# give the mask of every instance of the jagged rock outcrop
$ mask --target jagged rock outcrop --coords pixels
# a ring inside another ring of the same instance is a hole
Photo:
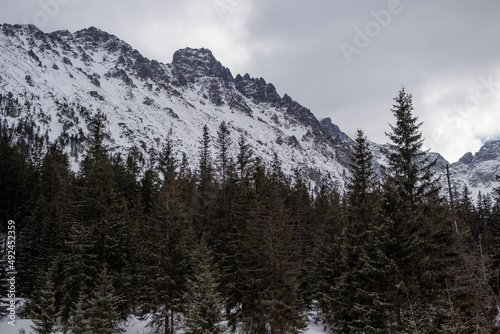
[[[233,142],[237,142],[239,136],[244,134],[256,153],[266,161],[271,161],[276,153],[287,175],[293,175],[293,170],[300,169],[310,181],[311,189],[321,184],[342,186],[348,173],[349,159],[354,143],[329,117],[319,122],[312,111],[301,105],[286,94],[281,96],[274,85],[261,78],[252,78],[249,74],[233,76],[230,70],[222,65],[208,49],[182,49],[175,52],[171,64],[149,59],[117,37],[93,27],[72,33],[64,30],[46,34],[32,25],[18,25],[0,24],[0,128],[21,140],[30,141],[36,135],[61,143],[70,155],[75,169],[88,143],[88,124],[95,113],[101,111],[106,115],[108,128],[108,144],[113,151],[126,151],[133,146],[137,146],[146,159],[151,149],[160,150],[162,142],[169,138],[173,141],[177,151],[186,153],[195,166],[203,126],[208,125],[215,140],[217,126],[224,120],[229,125]],[[468,153],[457,162],[451,165],[453,183],[458,187],[467,184],[474,191],[488,192],[499,184],[494,177],[500,172],[500,141],[489,141],[477,154]],[[380,173],[385,160],[382,152],[384,145],[370,143],[375,159],[374,168]],[[438,162],[435,170],[443,177],[447,161],[436,153],[430,153]]]
[[[51,141],[59,141],[65,147],[76,167],[88,142],[88,123],[98,110],[106,114],[110,149],[116,151],[125,151],[132,146],[139,147],[143,155],[147,157],[150,148],[158,150],[167,137],[172,139],[179,153],[185,152],[194,166],[203,126],[208,125],[215,139],[217,126],[224,120],[229,124],[234,144],[241,134],[245,135],[257,154],[269,162],[277,153],[286,173],[291,176],[297,168],[310,178],[312,187],[322,183],[343,185],[346,170],[345,157],[338,144],[328,134],[310,110],[302,106],[287,95],[280,96],[274,86],[261,78],[252,78],[249,74],[233,76],[214,56],[210,50],[186,48],[175,52],[171,64],[149,59],[117,37],[93,27],[74,32],[58,31],[46,34],[33,26],[2,24],[0,28],[0,45],[3,61],[0,65],[0,95],[0,125],[4,130],[27,140],[36,135],[42,136]],[[17,73],[25,73],[21,79]]]

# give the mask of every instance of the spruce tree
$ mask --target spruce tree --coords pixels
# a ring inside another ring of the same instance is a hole
[[[386,155],[388,160],[389,170],[389,174],[395,184],[397,192],[401,199],[399,204],[404,205],[403,210],[414,210],[416,204],[436,194],[439,190],[434,173],[432,169],[436,163],[436,159],[432,160],[427,156],[425,151],[421,151],[424,140],[420,131],[422,123],[418,123],[418,118],[413,115],[413,110],[412,95],[407,93],[403,87],[395,99],[396,103],[391,110],[396,119],[396,125],[390,125],[391,131],[385,135],[391,140],[387,145]]]
[[[279,195],[284,197],[290,216],[290,221],[293,231],[293,238],[296,243],[298,253],[299,265],[299,296],[301,307],[306,309],[311,307],[313,296],[312,279],[311,275],[314,265],[312,257],[319,228],[320,222],[313,219],[313,208],[311,196],[300,172],[296,169],[295,173],[293,186],[290,190],[287,199],[285,194]],[[287,184],[284,188],[289,188]]]
[[[241,296],[241,307],[238,311],[238,317],[241,322],[241,328],[244,333],[299,333],[305,326],[303,316],[299,307],[298,298],[298,279],[296,269],[298,263],[295,261],[291,230],[288,217],[283,203],[276,190],[280,187],[270,178],[266,175],[265,168],[261,165],[257,165],[254,180],[254,204],[245,220],[244,229],[240,235],[239,250],[239,272],[240,276],[239,289]]]
[[[389,164],[384,182],[384,202],[385,220],[391,223],[392,229],[388,231],[390,242],[388,255],[395,266],[392,280],[393,286],[389,287],[392,297],[391,322],[397,325],[392,330],[400,330],[405,326],[415,327],[418,321],[421,330],[427,331],[431,328],[443,329],[451,319],[445,312],[447,302],[445,298],[446,281],[453,279],[451,269],[453,258],[453,238],[449,213],[444,200],[439,195],[439,188],[433,170],[436,160],[430,160],[422,150],[423,140],[417,117],[413,116],[412,96],[403,88],[395,99],[392,111],[396,119],[396,124],[391,126],[391,132],[386,134],[390,140],[386,154]]]
[[[69,162],[67,156],[58,144],[48,146],[47,153],[41,158],[40,167],[40,174],[35,186],[34,195],[30,202],[32,203],[26,226],[23,230],[23,236],[24,242],[20,245],[21,263],[20,269],[23,273],[23,285],[34,294],[45,287],[39,277],[45,274],[51,265],[61,257],[65,249],[64,243],[68,238],[70,227],[69,222],[73,220],[74,208],[74,198],[73,193],[74,177],[69,168]],[[54,284],[59,285],[59,281]]]
[[[90,123],[90,128],[92,136],[90,145],[82,162],[77,182],[78,197],[77,195],[78,206],[77,219],[85,225],[90,226],[90,230],[93,234],[92,237],[95,242],[92,252],[96,255],[99,262],[106,263],[114,285],[120,293],[120,311],[127,313],[129,306],[125,303],[124,288],[132,278],[128,276],[126,270],[132,255],[132,250],[128,248],[129,235],[133,229],[130,228],[127,204],[126,198],[119,193],[112,161],[107,147],[104,140],[107,136],[105,125],[105,116],[101,113],[97,113]]]
[[[323,314],[325,319],[334,333],[386,333],[387,329],[385,290],[387,279],[391,273],[391,262],[386,255],[387,235],[384,230],[379,208],[377,182],[372,166],[372,156],[362,130],[358,130],[354,151],[351,157],[350,174],[346,185],[345,206],[347,220],[341,234],[337,239],[340,247],[340,254],[338,263],[340,274],[332,280],[328,289],[330,294],[322,298]]]
[[[316,319],[324,323],[330,323],[327,319],[333,312],[332,305],[333,307],[332,298],[334,295],[335,280],[340,276],[340,246],[338,241],[341,229],[345,224],[345,218],[339,193],[334,189],[328,189],[323,185],[320,191],[314,202],[314,216],[321,224],[318,234],[313,256],[315,264],[313,270],[312,278],[313,282],[313,294],[318,312]]]
[[[249,168],[252,165],[254,152],[251,146],[248,142],[244,134],[242,132],[238,139],[238,151],[236,161],[237,165],[237,169],[240,182],[241,184],[249,172]]]
[[[93,240],[93,234],[90,228],[78,223],[74,223],[69,234],[68,239],[65,243],[66,249],[66,253],[62,259],[62,280],[61,284],[58,288],[58,293],[61,297],[60,307],[62,324],[67,328],[71,326],[72,320],[75,316],[76,307],[75,303],[81,298],[88,299],[98,277],[99,269],[99,262],[94,252],[93,252],[95,240]]]
[[[228,124],[224,121],[222,121],[219,126],[217,132],[217,136],[216,145],[218,150],[217,159],[218,164],[219,168],[219,177],[221,185],[225,185],[229,170],[232,163],[232,160],[230,155],[230,151],[232,143],[230,132]]]
[[[217,188],[215,181],[215,175],[212,157],[211,146],[212,141],[209,134],[209,130],[207,124],[203,128],[202,138],[200,139],[199,158],[198,173],[197,178],[198,184],[197,191],[197,203],[195,219],[195,232],[199,235],[205,232],[212,234],[212,230],[213,226],[210,223],[212,216],[213,218],[214,201],[216,196]]]
[[[224,333],[223,319],[223,311],[224,305],[222,297],[218,290],[218,271],[213,262],[211,251],[202,237],[193,252],[193,258],[194,269],[193,278],[188,281],[187,286],[187,291],[184,298],[186,302],[186,315],[184,329],[187,334],[220,334]]]
[[[121,319],[118,310],[118,303],[111,280],[105,265],[99,275],[96,287],[91,295],[86,308],[87,320],[86,322],[87,328],[90,333],[101,334],[116,334],[124,332],[120,327]]]
[[[49,275],[47,275],[46,283],[44,289],[39,292],[38,301],[34,306],[32,311],[33,323],[31,327],[35,333],[42,334],[49,334],[54,333],[55,327],[58,323],[58,313],[56,308],[55,291],[53,283]]]
[[[75,334],[91,334],[88,328],[88,318],[86,312],[87,305],[86,301],[88,297],[87,298],[82,292],[78,297],[78,298],[72,310],[71,315],[67,322],[65,326],[70,333]]]
[[[181,197],[176,160],[173,156],[173,147],[169,140],[163,148],[158,167],[162,175],[163,180],[157,196],[153,200],[151,212],[146,223],[145,230],[146,238],[140,254],[143,259],[140,277],[141,305],[141,314],[149,318],[149,326],[157,330],[163,330],[165,334],[174,334],[176,329],[176,316],[184,311],[184,303],[183,299],[186,289],[186,283],[190,270],[189,251],[188,247],[192,236],[192,231],[186,220],[184,206]]]

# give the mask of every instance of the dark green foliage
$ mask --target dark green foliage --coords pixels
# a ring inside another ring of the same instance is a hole
[[[185,296],[186,308],[186,315],[184,329],[187,334],[220,334],[224,333],[223,316],[224,303],[221,295],[218,290],[218,271],[214,265],[210,250],[207,245],[203,237],[193,252],[193,261],[194,269],[193,278],[187,282],[187,291]]]
[[[378,202],[379,195],[375,176],[372,167],[372,156],[362,131],[358,130],[355,149],[351,159],[351,175],[346,186],[346,221],[341,234],[334,239],[338,244],[338,249],[337,271],[333,277],[323,283],[323,290],[328,291],[329,295],[321,295],[320,304],[323,309],[325,321],[331,326],[332,332],[339,333],[387,333],[387,324],[388,302],[386,298],[387,278],[391,276],[394,265],[386,254],[388,241],[387,226],[381,217]]]
[[[390,140],[386,154],[389,162],[389,176],[394,185],[400,200],[399,204],[404,205],[401,210],[414,210],[417,203],[424,200],[439,191],[432,169],[436,162],[429,159],[421,149],[424,141],[421,133],[419,129],[422,123],[418,123],[418,118],[413,116],[413,112],[412,95],[407,93],[403,87],[395,99],[396,103],[391,110],[396,119],[396,124],[391,126],[392,131],[386,134]]]
[[[54,286],[52,281],[49,277],[46,281],[45,287],[39,292],[38,301],[33,307],[33,324],[31,327],[35,333],[42,334],[49,334],[54,333],[55,327],[58,323],[58,314],[56,308],[55,291]]]
[[[124,331],[119,327],[121,320],[118,311],[118,305],[117,298],[114,294],[114,291],[111,279],[105,266],[99,275],[95,290],[92,293],[88,302],[87,310],[86,327],[88,332],[98,334],[117,334]]]
[[[460,333],[493,332],[500,292],[500,189],[493,198],[481,194],[475,203],[467,189],[456,198],[451,208],[439,195],[432,169],[434,162],[426,159],[421,149],[423,141],[417,118],[413,116],[412,97],[402,89],[392,110],[397,122],[391,128],[387,153],[388,166],[381,181],[373,173],[370,148],[362,131],[358,131],[344,193],[324,186],[313,195],[300,170],[291,178],[286,178],[277,154],[272,161],[265,162],[255,154],[243,131],[235,144],[231,139],[230,125],[222,121],[212,142],[209,127],[204,127],[199,147],[198,162],[192,170],[185,154],[179,162],[172,141],[166,140],[161,153],[151,149],[147,163],[134,147],[125,155],[111,154],[107,147],[106,117],[99,112],[91,122],[89,143],[77,176],[70,172],[68,158],[60,144],[50,144],[34,136],[14,143],[6,134],[0,140],[0,211],[3,221],[14,218],[18,234],[20,295],[28,299],[26,312],[34,318],[36,332],[49,333],[57,326],[69,333],[119,333],[119,325],[131,315],[146,317],[155,332],[172,334],[182,329],[189,333],[221,333],[225,330],[243,333],[300,333],[304,330],[306,314],[312,311],[331,333]],[[0,273],[5,284],[5,266]]]
[[[419,129],[421,125],[413,115],[412,96],[403,88],[395,99],[396,103],[392,110],[397,122],[391,127],[392,131],[386,135],[390,138],[389,149],[386,153],[389,163],[388,171],[384,181],[384,213],[387,221],[391,221],[391,228],[388,232],[390,242],[387,255],[394,265],[392,284],[388,288],[392,305],[391,316],[398,331],[405,327],[415,327],[418,321],[421,330],[443,331],[451,320],[446,311],[446,280],[453,280],[452,266],[454,241],[449,213],[438,193],[439,189],[432,171],[435,161],[429,161],[420,150],[424,142]]]
[[[237,312],[236,317],[241,323],[241,330],[246,333],[298,333],[304,326],[304,319],[298,307],[298,298],[297,263],[294,259],[294,251],[291,237],[292,233],[283,202],[276,191],[279,187],[277,180],[267,176],[263,166],[257,164],[254,179],[254,188],[250,189],[248,193],[250,206],[247,215],[238,217],[243,219],[239,237],[237,254],[240,265],[238,287],[241,298],[241,305]]]
[[[159,169],[163,178],[158,194],[153,203],[151,213],[148,218],[144,231],[143,247],[140,251],[140,256],[143,260],[140,277],[140,305],[141,313],[145,316],[150,315],[150,327],[157,329],[161,329],[166,333],[174,333],[176,326],[176,316],[184,311],[184,295],[186,291],[187,278],[190,272],[190,246],[192,242],[192,231],[185,216],[184,206],[181,197],[176,161],[173,155],[171,143],[167,142],[162,152],[159,163]]]

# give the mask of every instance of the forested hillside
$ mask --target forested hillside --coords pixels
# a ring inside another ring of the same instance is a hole
[[[23,315],[34,320],[33,333],[51,333],[58,327],[69,333],[119,333],[124,320],[133,315],[146,319],[155,333],[274,333],[299,333],[306,327],[306,315],[312,312],[330,333],[497,333],[500,284],[500,191],[472,199],[467,188],[453,190],[444,198],[432,168],[435,161],[421,150],[423,141],[418,120],[412,113],[412,96],[402,89],[394,100],[394,117],[385,154],[388,164],[381,178],[373,170],[373,157],[363,132],[359,129],[345,190],[323,187],[313,196],[298,169],[292,179],[284,174],[277,154],[270,164],[259,157],[242,132],[234,143],[228,124],[222,120],[216,130],[205,126],[198,143],[197,165],[190,165],[188,157],[179,160],[174,142],[163,141],[161,153],[143,161],[136,147],[126,154],[111,154],[105,143],[106,115],[98,112],[91,122],[89,142],[77,174],[71,171],[69,159],[60,142],[46,142],[43,137],[16,141],[3,132],[0,142],[0,211],[3,238],[2,295],[7,301],[9,262],[15,260],[17,295],[27,300]],[[15,222],[15,259],[7,257],[8,220]]]

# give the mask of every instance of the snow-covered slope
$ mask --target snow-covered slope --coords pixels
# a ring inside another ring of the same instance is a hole
[[[500,174],[500,141],[496,140],[490,140],[485,143],[478,152],[473,155],[471,152],[466,153],[458,162],[453,163],[450,167],[450,172],[452,180],[456,183],[460,185],[466,184],[472,192],[474,197],[475,198],[480,191],[483,194],[492,192],[492,189],[500,187],[500,183],[495,177]]]
[[[52,141],[61,140],[76,163],[84,151],[89,133],[87,126],[94,113],[101,111],[107,116],[110,147],[115,150],[125,150],[135,145],[141,149],[146,157],[148,148],[158,149],[168,136],[172,139],[177,150],[186,153],[192,164],[196,163],[203,125],[207,125],[214,140],[218,126],[223,120],[229,124],[235,146],[240,134],[244,134],[257,153],[269,162],[276,152],[288,174],[295,168],[300,168],[314,181],[343,184],[343,177],[346,167],[337,160],[338,146],[324,130],[311,112],[286,95],[280,97],[273,85],[246,75],[233,77],[230,70],[221,65],[207,49],[184,49],[176,52],[170,64],[148,59],[116,37],[93,27],[76,32],[60,31],[46,34],[31,25],[14,25],[2,24],[0,28],[0,62],[1,126],[28,137],[38,134]]]
[[[310,179],[311,188],[321,183],[343,186],[348,169],[349,158],[354,142],[328,118],[320,121],[311,112],[287,95],[281,96],[273,85],[260,78],[252,78],[249,74],[233,76],[207,49],[181,49],[174,54],[172,62],[164,63],[148,59],[119,38],[93,27],[76,32],[58,31],[46,34],[32,25],[17,25],[1,24],[0,29],[0,126],[27,141],[37,134],[51,141],[59,141],[65,146],[75,169],[88,143],[88,124],[94,114],[100,111],[107,116],[109,145],[112,150],[126,152],[131,146],[137,146],[147,160],[151,149],[159,150],[167,137],[172,140],[177,151],[186,153],[192,166],[196,166],[203,126],[207,125],[214,141],[218,125],[223,121],[229,124],[235,151],[238,138],[243,133],[256,153],[266,161],[271,161],[275,153],[282,162],[285,172],[290,176],[297,167]],[[475,192],[488,192],[499,185],[494,176],[499,172],[500,142],[487,142],[475,156],[468,154],[458,162],[451,165],[452,181],[460,187],[465,183]],[[375,167],[378,171],[386,161],[381,151],[383,145],[371,143],[375,159]],[[439,159],[437,169],[446,187],[445,168],[448,162],[436,153],[431,153]]]

